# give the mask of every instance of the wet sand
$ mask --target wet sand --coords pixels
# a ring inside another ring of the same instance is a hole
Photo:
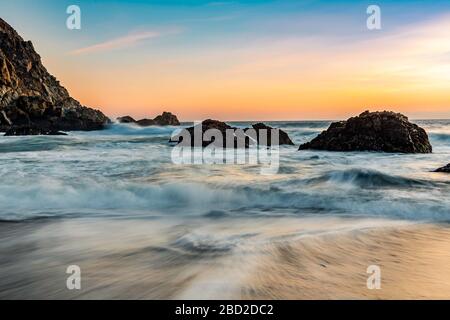
[[[0,299],[6,299],[401,299],[429,299],[450,298],[450,229],[447,225],[406,223],[402,222],[364,219],[358,220],[326,217],[307,219],[268,219],[180,221],[176,219],[133,221],[126,220],[98,221],[94,219],[0,223]],[[66,267],[73,263],[82,268],[82,289],[71,291],[66,288]],[[365,272],[370,264],[381,267],[381,290],[369,290],[365,284],[369,275]]]
[[[385,230],[376,229],[368,231],[336,236],[327,236],[320,239],[308,239],[294,243],[277,245],[270,249],[274,255],[269,259],[262,259],[260,266],[248,280],[252,289],[244,291],[243,298],[260,299],[274,298],[279,299],[450,299],[450,230],[447,226],[423,225]],[[367,289],[367,269],[368,265],[378,265],[381,270],[381,290]]]

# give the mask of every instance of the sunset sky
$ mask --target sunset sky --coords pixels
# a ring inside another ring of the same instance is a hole
[[[249,1],[150,1],[26,0],[4,1],[0,1],[0,16],[13,26],[26,40],[32,40],[49,71],[56,76],[75,98],[86,105],[98,108],[110,116],[131,115],[137,117],[153,117],[165,110],[176,113],[182,121],[214,118],[225,120],[288,120],[345,118],[368,109],[373,110],[388,109],[402,112],[413,118],[450,118],[450,1],[316,1],[312,0],[280,1],[257,0]],[[366,26],[366,10],[369,4],[379,4],[382,15],[382,30],[369,31]],[[73,4],[79,5],[82,13],[82,30],[66,29],[66,8]]]

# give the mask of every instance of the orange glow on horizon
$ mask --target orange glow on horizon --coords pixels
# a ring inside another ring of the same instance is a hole
[[[183,121],[213,118],[224,120],[291,120],[314,119],[342,119],[366,110],[391,110],[421,117],[450,116],[450,59],[440,61],[435,59],[450,52],[450,37],[450,19],[446,18],[411,30],[401,30],[395,34],[380,38],[332,48],[321,42],[308,43],[307,50],[298,39],[285,40],[277,45],[260,44],[237,50],[228,50],[211,49],[200,56],[190,52],[181,57],[134,62],[111,57],[103,60],[67,56],[45,62],[75,98],[85,105],[98,108],[111,117],[130,115],[136,117],[153,117],[163,111],[172,111]]]

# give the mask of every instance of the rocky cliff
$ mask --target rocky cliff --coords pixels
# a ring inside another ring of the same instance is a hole
[[[18,33],[8,24],[0,18],[0,131],[5,131],[17,127],[33,127],[32,131],[65,130],[93,130],[102,129],[110,120],[100,111],[85,107],[70,96],[68,92],[55,77],[50,74],[43,65],[40,57],[34,49],[33,44],[29,41],[24,41]]]

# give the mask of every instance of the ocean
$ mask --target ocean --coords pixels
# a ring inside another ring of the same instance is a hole
[[[298,151],[299,145],[310,140],[330,125],[330,121],[266,122],[287,132],[297,146],[282,146],[279,151],[279,167],[276,174],[262,174],[258,164],[175,164],[172,158],[173,146],[167,143],[175,127],[137,127],[132,125],[114,124],[106,131],[72,132],[67,136],[0,137],[0,298],[82,298],[179,299],[348,297],[352,298],[373,297],[373,292],[365,292],[367,263],[384,264],[392,289],[388,298],[408,297],[408,287],[400,285],[397,278],[411,268],[411,281],[427,283],[427,287],[411,297],[442,295],[450,299],[450,285],[433,291],[442,281],[436,274],[440,267],[448,270],[441,259],[445,250],[430,253],[419,259],[417,246],[450,239],[447,228],[450,217],[450,175],[431,171],[450,163],[450,120],[420,120],[415,122],[428,132],[433,149],[433,154],[396,154],[365,152]],[[66,268],[71,265],[80,266],[82,290],[68,290]],[[346,278],[360,279],[349,285]],[[249,123],[231,123],[245,128]],[[429,270],[426,274],[417,274],[422,268]]]

